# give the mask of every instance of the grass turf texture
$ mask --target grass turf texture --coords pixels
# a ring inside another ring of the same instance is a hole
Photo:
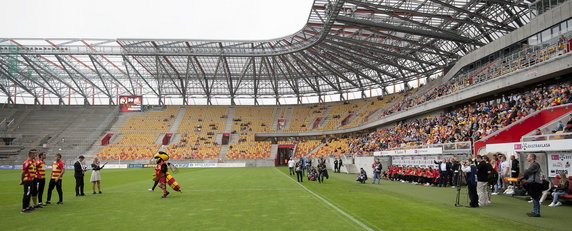
[[[52,230],[146,230],[153,229],[178,230],[364,230],[359,225],[293,181],[294,177],[288,176],[286,168],[261,168],[183,169],[174,176],[182,187],[183,193],[172,192],[167,199],[161,199],[160,188],[151,193],[146,190],[152,186],[151,175],[153,169],[106,169],[102,171],[103,194],[91,195],[91,184],[86,184],[86,197],[75,197],[73,173],[68,169],[64,179],[64,205],[55,205],[57,194],[54,189],[51,205],[27,214],[20,214],[22,187],[18,185],[19,171],[6,170],[0,171],[0,183],[3,187],[0,199],[0,230],[22,230],[39,229]],[[305,181],[302,185],[358,221],[375,230],[533,230],[568,230],[572,207],[564,206],[553,208],[547,207],[545,202],[541,209],[542,218],[529,218],[524,214],[530,211],[532,206],[523,199],[504,196],[493,196],[493,205],[476,209],[453,206],[456,190],[449,188],[437,188],[385,181],[381,185],[361,184],[355,181],[355,175],[329,173],[332,177],[323,184]],[[462,202],[466,205],[466,189],[463,189]],[[89,180],[89,172],[84,179]]]

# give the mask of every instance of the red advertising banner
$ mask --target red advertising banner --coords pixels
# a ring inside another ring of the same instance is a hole
[[[142,96],[121,96],[119,97],[119,101],[120,111],[123,112],[141,112],[142,110]]]

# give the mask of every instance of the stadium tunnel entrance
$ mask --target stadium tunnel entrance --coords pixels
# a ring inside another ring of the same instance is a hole
[[[294,152],[295,145],[291,144],[289,145],[279,145],[275,161],[275,166],[287,166],[288,161],[293,154]]]

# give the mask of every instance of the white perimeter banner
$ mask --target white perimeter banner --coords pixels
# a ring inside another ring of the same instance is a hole
[[[443,160],[444,159],[449,159],[453,157],[454,156],[442,156],[435,155],[431,156],[393,156],[392,159],[392,165],[405,166],[415,166],[424,168],[428,167],[432,167],[434,168],[438,166],[435,163],[436,160],[438,162]]]
[[[246,163],[188,163],[180,164],[178,163],[173,165],[178,168],[207,168],[226,167],[245,167],[246,165]]]
[[[572,141],[568,140],[553,140],[549,141],[542,141],[522,142],[512,143],[490,144],[486,144],[486,152],[502,152],[506,153],[523,152],[553,151],[561,151],[572,150]]]
[[[424,149],[414,149],[402,150],[382,151],[374,152],[374,156],[398,155],[430,155],[441,154],[443,153],[442,148],[426,148]]]
[[[567,153],[569,154],[549,154],[548,159],[548,167],[549,177],[554,177],[562,172],[566,173],[568,177],[572,171],[572,166],[571,168],[572,160],[572,153]]]
[[[128,168],[128,164],[106,164],[104,168],[112,169],[123,168]]]

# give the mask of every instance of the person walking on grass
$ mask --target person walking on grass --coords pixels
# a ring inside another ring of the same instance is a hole
[[[288,162],[289,172],[290,176],[295,175],[295,161],[292,159],[291,158]]]

